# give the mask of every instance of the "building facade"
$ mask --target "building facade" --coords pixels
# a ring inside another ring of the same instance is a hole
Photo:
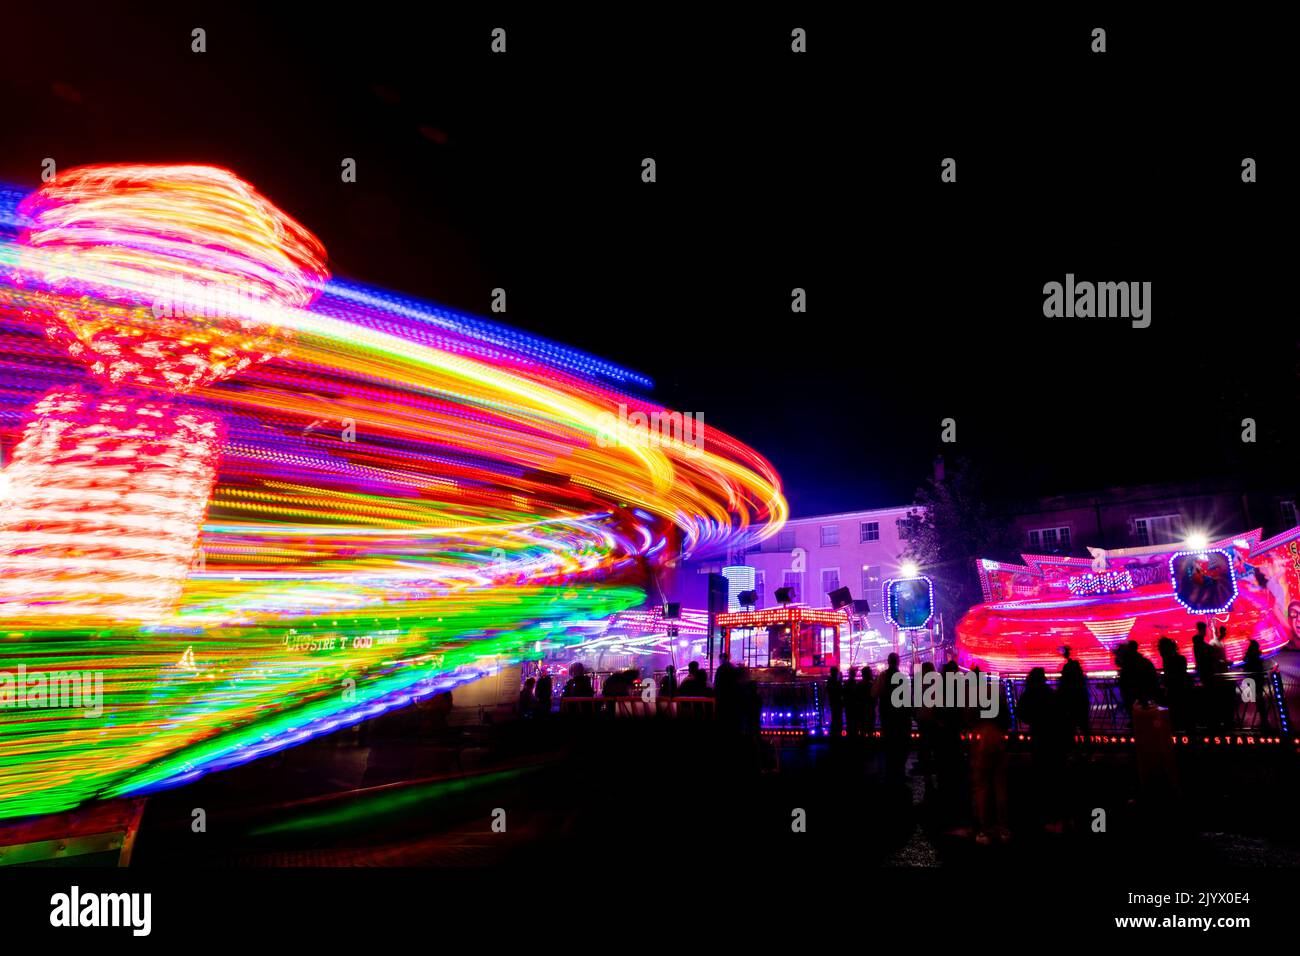
[[[897,521],[908,513],[909,506],[792,519],[774,536],[759,542],[757,533],[725,559],[687,563],[677,580],[678,599],[685,607],[705,607],[708,572],[723,573],[724,566],[752,567],[759,608],[776,605],[776,588],[791,587],[791,601],[817,608],[830,606],[829,592],[848,586],[853,599],[868,599],[871,609],[867,627],[888,631],[880,606],[883,581],[899,574],[904,546],[899,537]]]
[[[1006,518],[1017,530],[1021,547],[1028,553],[1088,555],[1087,547],[1114,549],[1181,542],[1198,533],[1211,539],[1263,527],[1265,538],[1297,525],[1295,492],[1278,491],[1243,491],[1239,485],[1200,482],[1195,484],[1167,484],[1108,489],[1099,492],[1048,497],[1010,509]]]

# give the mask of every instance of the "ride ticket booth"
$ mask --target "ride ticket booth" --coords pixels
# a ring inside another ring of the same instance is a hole
[[[847,610],[817,609],[784,604],[780,607],[717,614],[716,622],[721,631],[721,650],[729,655],[732,663],[757,670],[799,677],[819,677],[827,675],[830,668],[839,664],[841,631],[849,622]]]

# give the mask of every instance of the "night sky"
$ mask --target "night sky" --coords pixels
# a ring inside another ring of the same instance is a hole
[[[1279,78],[1284,51],[1247,54],[1231,24],[1131,27],[1109,17],[1108,53],[1090,54],[1091,20],[990,19],[847,23],[798,15],[671,16],[651,8],[635,32],[576,14],[392,17],[365,22],[365,7],[285,19],[224,3],[121,25],[110,10],[63,5],[46,14],[29,4],[6,14],[1,179],[36,186],[44,156],[60,163],[197,161],[230,166],[322,237],[337,273],[487,316],[492,288],[507,289],[509,324],[587,349],[653,376],[654,398],[729,431],[770,457],[783,476],[796,516],[907,502],[938,451],[975,460],[1000,496],[1034,496],[1147,481],[1242,475],[1251,481],[1291,482],[1297,373],[1295,300],[1285,292],[1294,266],[1294,185],[1280,139],[1292,113]],[[1049,320],[1042,315],[1042,285],[1072,272],[1082,281],[1152,281],[1152,327],[1133,330],[1125,320]],[[790,54],[789,29],[808,28],[810,53]],[[489,31],[507,28],[508,54],[490,54]],[[958,183],[939,183],[942,157],[958,159]],[[791,314],[790,289],[807,289],[809,313]],[[1259,183],[1240,182],[1242,157],[1258,160]],[[208,53],[190,53],[192,27],[207,29]],[[957,444],[940,444],[940,421],[957,419]],[[1241,443],[1241,418],[1258,420],[1258,443]],[[657,159],[658,183],[641,183],[640,160]],[[358,183],[340,182],[342,158],[357,159]]]

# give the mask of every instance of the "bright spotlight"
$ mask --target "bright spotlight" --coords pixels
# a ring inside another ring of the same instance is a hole
[[[1189,549],[1198,551],[1206,549],[1208,545],[1208,537],[1202,533],[1192,533],[1187,536],[1185,544]]]
[[[915,577],[919,572],[918,565],[913,561],[908,560],[902,563],[900,570],[903,577]]]

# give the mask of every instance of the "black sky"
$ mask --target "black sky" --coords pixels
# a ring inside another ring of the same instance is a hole
[[[581,347],[652,375],[656,400],[703,416],[768,455],[785,478],[796,515],[906,502],[937,452],[976,460],[1000,495],[1030,496],[1156,480],[1244,474],[1252,480],[1291,480],[1297,364],[1294,302],[1285,294],[1293,266],[1294,191],[1280,142],[1291,113],[1281,79],[1281,28],[1111,23],[1106,55],[1088,52],[1091,17],[840,21],[829,15],[648,12],[635,27],[590,15],[367,15],[364,8],[291,17],[225,3],[129,19],[116,10],[74,5],[8,12],[0,179],[35,185],[44,156],[64,166],[106,161],[199,161],[231,166],[323,238],[336,272],[486,316],[492,287],[507,288],[510,324]],[[1153,326],[1044,319],[1041,286],[1070,272],[1082,279],[1153,282]],[[808,28],[810,53],[789,54],[790,26]],[[489,30],[507,27],[508,54],[489,53]],[[1258,159],[1260,183],[1240,183],[1241,157]],[[938,182],[942,157],[958,158],[958,183]],[[809,313],[790,314],[790,289],[807,288]],[[957,419],[957,445],[940,444],[940,421]],[[190,53],[192,27],[207,29],[208,53]],[[359,182],[340,182],[342,157],[358,160]],[[1259,442],[1241,443],[1241,418],[1258,420]],[[639,181],[643,156],[657,159],[659,182]]]

